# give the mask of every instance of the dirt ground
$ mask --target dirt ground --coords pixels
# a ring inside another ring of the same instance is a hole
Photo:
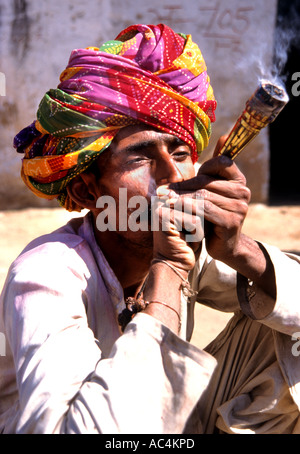
[[[16,211],[0,211],[0,289],[2,289],[9,265],[27,244],[34,238],[57,228],[69,220],[73,215],[60,208],[52,209],[28,209]],[[282,250],[295,252],[300,254],[300,206],[268,206],[260,204],[251,204],[244,228],[244,232],[255,239],[277,246]],[[215,337],[226,324],[232,314],[226,314],[198,305],[196,312],[196,324],[192,342],[199,347],[203,347]]]

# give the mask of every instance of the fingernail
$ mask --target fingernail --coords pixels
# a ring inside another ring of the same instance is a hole
[[[165,186],[159,186],[161,187],[157,188],[157,196],[166,198],[173,203],[178,200],[179,196],[175,191],[169,189],[169,187]]]
[[[159,186],[156,190],[157,196],[161,197],[165,196],[169,196],[170,190],[168,186],[166,185],[161,185],[163,186]]]

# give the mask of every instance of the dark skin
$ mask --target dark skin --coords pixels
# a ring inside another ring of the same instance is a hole
[[[204,201],[205,234],[208,253],[215,259],[222,261],[253,281],[275,299],[275,279],[272,265],[256,242],[242,234],[242,226],[247,213],[250,192],[246,185],[245,178],[236,165],[228,157],[216,156],[204,163],[196,176],[189,146],[174,136],[143,125],[124,127],[117,135],[110,146],[97,161],[100,175],[88,171],[78,176],[69,184],[68,191],[73,200],[83,207],[91,210],[93,215],[95,238],[123,287],[125,297],[134,296],[149,273],[148,281],[144,294],[145,299],[163,301],[178,311],[180,307],[180,289],[181,279],[168,266],[161,262],[150,264],[153,258],[166,260],[178,269],[185,279],[195,263],[195,258],[201,247],[201,243],[188,245],[183,234],[171,225],[168,232],[135,231],[99,231],[96,226],[96,219],[101,210],[95,206],[98,198],[103,195],[111,195],[119,204],[119,188],[126,188],[128,199],[136,194],[145,197],[149,200],[161,186],[168,187],[185,197],[199,190]],[[175,312],[154,302],[144,311],[157,318],[174,331],[178,333],[178,319]],[[221,138],[215,151],[215,155],[225,138]],[[263,309],[266,313],[270,312],[270,307]],[[191,207],[191,217],[195,213]]]

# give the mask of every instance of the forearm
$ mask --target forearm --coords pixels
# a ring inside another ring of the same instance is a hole
[[[226,259],[225,263],[250,280],[254,282],[267,293],[275,299],[276,294],[274,269],[272,263],[264,249],[260,247],[259,243],[244,235],[241,235],[239,243],[234,253]]]
[[[272,311],[276,298],[276,283],[274,267],[268,254],[260,244],[245,235],[241,235],[239,243],[233,254],[228,256],[224,262],[240,274],[246,278],[242,284],[242,279],[238,278],[238,285],[244,285],[244,288],[248,285],[247,280],[253,282],[256,289],[259,288],[266,294],[266,299],[265,297],[263,306],[260,299],[251,299],[251,294],[255,290],[251,291],[251,287],[245,288],[245,293],[249,292],[249,295],[246,295],[246,299],[248,299],[256,318],[262,318]]]
[[[169,266],[162,262],[154,262],[151,266],[144,294],[144,299],[149,302],[152,302],[147,307],[144,312],[156,318],[178,335],[180,327],[180,317],[181,291],[182,279]],[[189,274],[185,271],[180,270],[180,273],[185,280]],[[157,303],[159,302],[165,303],[165,305]]]

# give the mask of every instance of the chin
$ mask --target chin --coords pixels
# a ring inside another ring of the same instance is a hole
[[[125,235],[127,236],[122,238],[133,247],[140,250],[141,254],[143,254],[149,251],[150,251],[152,255],[153,247],[153,233],[150,231],[142,232],[144,231],[139,231],[135,232],[131,232],[130,235]]]

